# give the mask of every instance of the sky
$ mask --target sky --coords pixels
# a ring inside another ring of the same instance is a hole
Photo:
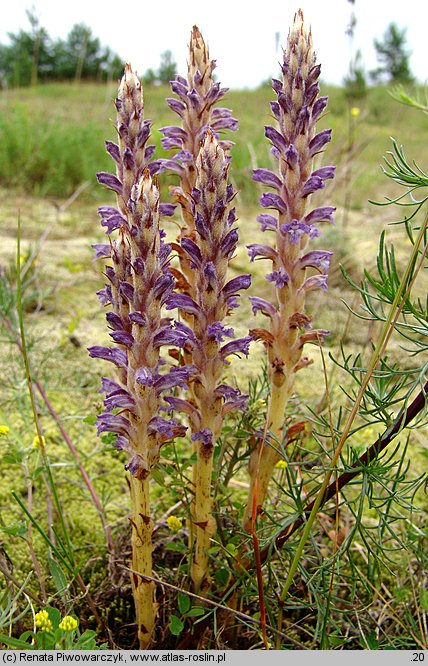
[[[209,46],[210,57],[217,61],[217,78],[225,86],[232,88],[252,88],[278,74],[281,51],[276,49],[276,32],[280,35],[279,44],[284,45],[295,11],[300,7],[312,29],[314,48],[322,68],[321,78],[328,83],[341,84],[348,70],[351,57],[361,49],[366,72],[378,66],[373,45],[374,38],[381,38],[390,22],[394,21],[402,28],[406,27],[411,70],[422,84],[428,79],[428,67],[426,57],[426,22],[428,11],[427,0],[355,0],[354,5],[345,0],[271,0],[265,2],[246,0],[202,0],[198,3],[194,0],[69,0],[65,2],[50,0],[2,0],[0,8],[0,43],[8,44],[7,33],[29,28],[25,10],[34,8],[42,26],[46,28],[51,38],[65,38],[73,25],[82,22],[89,26],[102,44],[107,45],[142,75],[149,68],[158,69],[161,52],[171,50],[177,63],[179,73],[186,74],[187,46],[192,25],[197,24]],[[345,32],[353,11],[357,20],[354,38],[351,43]]]

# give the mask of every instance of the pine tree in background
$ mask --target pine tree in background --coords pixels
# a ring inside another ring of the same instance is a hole
[[[410,54],[406,49],[406,28],[400,29],[396,23],[390,23],[384,34],[382,41],[375,39],[374,44],[380,66],[371,72],[371,76],[375,81],[380,80],[386,76],[388,82],[399,83],[408,83],[413,82],[414,78],[410,70],[409,60]]]

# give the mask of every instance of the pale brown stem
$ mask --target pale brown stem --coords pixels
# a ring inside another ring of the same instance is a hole
[[[152,542],[153,522],[150,516],[149,495],[149,478],[141,479],[131,476],[131,498],[133,511],[132,524],[132,569],[131,580],[136,612],[137,627],[140,649],[146,649],[150,646],[155,622],[154,587],[153,582],[144,576],[152,577]]]
[[[208,575],[208,567],[209,563],[208,552],[210,545],[211,538],[215,531],[215,523],[211,511],[212,507],[211,488],[211,483],[213,464],[213,447],[208,452],[202,442],[198,447],[198,455],[197,462],[195,466],[195,495],[193,521],[194,530],[195,546],[194,556],[192,564],[192,578],[195,590],[202,594],[204,593],[204,583],[206,588],[209,584]]]
[[[247,532],[251,532],[251,522],[254,502],[255,500],[258,513],[263,505],[267,494],[268,487],[275,466],[281,456],[279,445],[284,439],[284,431],[285,411],[291,390],[289,383],[285,382],[281,387],[273,385],[268,410],[266,431],[263,438],[258,446],[251,454],[249,463],[250,485],[249,493],[243,521],[243,527]],[[255,498],[255,491],[258,496]]]

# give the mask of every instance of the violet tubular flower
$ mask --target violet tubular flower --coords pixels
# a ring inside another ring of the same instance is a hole
[[[109,432],[117,436],[115,446],[128,454],[127,469],[130,475],[132,510],[132,586],[136,610],[139,642],[142,650],[150,645],[155,619],[153,584],[149,579],[152,575],[152,537],[153,523],[150,512],[149,491],[150,472],[158,461],[161,447],[175,437],[184,435],[186,428],[173,418],[161,418],[158,413],[165,393],[186,383],[195,371],[192,367],[169,368],[160,357],[160,349],[164,344],[182,346],[187,338],[183,332],[175,329],[162,316],[162,307],[172,295],[174,279],[169,270],[170,247],[164,243],[159,226],[160,214],[171,210],[160,206],[158,189],[151,176],[153,170],[150,159],[154,150],[146,145],[150,130],[150,122],[144,119],[141,83],[127,64],[116,101],[118,145],[108,142],[107,149],[116,164],[116,175],[99,173],[98,180],[116,193],[117,208],[106,206],[100,208],[101,223],[109,235],[117,231],[117,238],[111,238],[110,245],[94,245],[97,258],[110,258],[111,264],[105,267],[105,275],[109,283],[99,294],[102,304],[111,306],[106,318],[114,347],[93,346],[89,350],[90,356],[110,361],[116,368],[115,380],[103,379],[105,412],[98,417],[98,433]]]
[[[207,129],[196,163],[196,182],[193,197],[193,214],[199,221],[192,244],[186,239],[182,239],[182,250],[187,253],[194,273],[192,297],[185,294],[172,294],[167,309],[178,307],[180,311],[192,316],[192,329],[180,324],[181,331],[190,330],[187,343],[191,349],[192,364],[195,369],[192,387],[192,401],[188,408],[192,432],[191,439],[197,452],[197,462],[194,468],[195,497],[191,507],[192,520],[195,527],[195,547],[192,565],[192,578],[195,589],[205,594],[209,585],[208,562],[208,551],[211,539],[215,531],[215,522],[212,515],[211,481],[213,465],[214,444],[220,433],[225,414],[233,409],[243,409],[248,396],[241,395],[239,391],[222,383],[227,355],[248,355],[248,348],[251,340],[250,336],[234,339],[234,328],[225,326],[224,322],[241,291],[250,288],[250,275],[240,275],[228,280],[229,261],[236,248],[238,237],[236,230],[231,234],[230,221],[230,203],[233,193],[227,182],[229,163],[223,150],[213,133]],[[166,402],[172,407],[182,405],[168,398]],[[196,253],[195,245],[200,249]]]
[[[270,104],[278,127],[265,127],[265,134],[272,144],[272,153],[278,162],[275,172],[263,168],[254,170],[254,180],[274,189],[263,194],[260,200],[262,207],[271,211],[258,216],[263,231],[274,231],[276,242],[272,245],[253,244],[248,247],[251,260],[257,258],[271,260],[272,269],[265,278],[275,286],[276,304],[257,297],[251,298],[254,315],[259,312],[270,320],[269,329],[253,329],[254,338],[262,340],[267,349],[270,397],[267,419],[267,435],[252,452],[249,465],[250,489],[244,520],[244,528],[250,531],[254,501],[259,512],[263,505],[274,467],[279,458],[277,443],[284,440],[284,423],[286,406],[293,389],[295,373],[307,364],[302,357],[304,344],[313,342],[320,344],[328,332],[324,330],[308,331],[311,319],[304,313],[306,293],[315,289],[327,289],[327,271],[331,255],[328,251],[308,251],[307,246],[311,239],[320,235],[318,223],[331,222],[335,208],[328,206],[310,209],[311,195],[325,188],[326,181],[334,177],[334,166],[323,166],[314,170],[313,157],[322,151],[331,139],[331,130],[316,131],[316,122],[327,105],[327,97],[319,97],[318,79],[320,74],[313,49],[311,32],[305,27],[302,11],[298,10],[289,34],[282,66],[283,81],[273,79],[273,87],[278,99]]]

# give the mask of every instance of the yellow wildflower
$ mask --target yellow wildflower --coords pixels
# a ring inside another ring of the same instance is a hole
[[[33,448],[39,448],[42,446],[44,449],[45,445],[45,437],[43,436],[36,435],[33,440]]]
[[[78,624],[77,620],[74,617],[70,616],[65,616],[58,625],[61,630],[70,632],[75,630],[77,628]]]
[[[275,467],[278,469],[285,469],[287,466],[287,462],[284,460],[280,460],[276,463]]]
[[[21,255],[20,254],[19,261],[20,267],[24,266],[28,260],[30,256],[30,254],[28,251]]]
[[[46,610],[42,610],[35,614],[35,625],[42,631],[51,631],[53,628],[51,620],[49,619],[49,615]]]
[[[8,435],[9,431],[10,430],[8,426],[4,425],[0,425],[0,437],[5,437]]]
[[[169,516],[167,520],[168,526],[171,531],[171,532],[176,533],[181,529],[182,525],[181,520],[172,514],[171,516]]]
[[[359,107],[352,107],[350,112],[352,117],[356,118],[357,117],[360,115],[361,111]]]

